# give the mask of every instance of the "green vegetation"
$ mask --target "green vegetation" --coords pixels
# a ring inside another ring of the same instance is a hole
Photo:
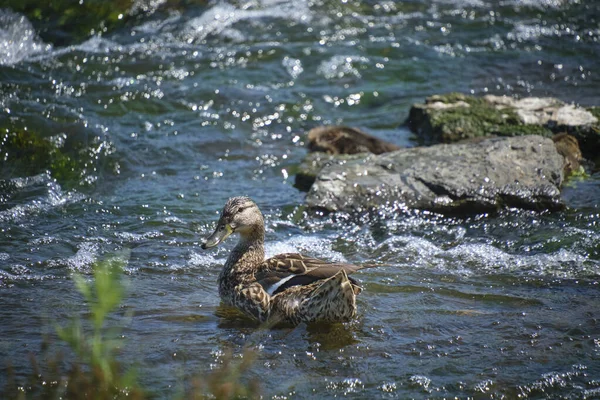
[[[16,177],[30,176],[47,172],[65,188],[83,187],[91,185],[96,179],[96,175],[104,170],[103,172],[118,171],[118,163],[113,155],[115,149],[110,142],[102,141],[101,137],[81,138],[76,135],[68,136],[64,133],[48,138],[35,131],[24,128],[5,128],[4,133],[0,133],[0,179],[8,179]]]
[[[109,330],[104,327],[106,317],[117,308],[123,297],[124,289],[120,279],[123,260],[114,259],[95,264],[94,272],[94,281],[90,285],[82,275],[74,274],[74,281],[78,290],[83,296],[89,308],[89,319],[92,329],[91,335],[86,334],[79,319],[73,319],[69,326],[56,328],[58,335],[74,352],[79,363],[87,367],[89,373],[78,372],[66,386],[68,397],[79,396],[86,392],[85,397],[93,397],[99,395],[103,398],[119,396],[121,394],[135,398],[140,398],[143,393],[137,384],[134,369],[123,373],[123,369],[117,361],[115,356],[121,344],[116,330]]]
[[[126,371],[116,357],[122,342],[119,338],[118,329],[110,329],[105,326],[106,317],[117,308],[123,298],[124,288],[121,281],[123,258],[114,258],[95,264],[93,271],[94,279],[91,284],[81,275],[74,275],[75,286],[82,295],[89,309],[86,323],[82,323],[80,319],[75,316],[67,326],[56,328],[58,337],[67,344],[74,354],[75,359],[63,370],[61,357],[51,357],[47,365],[41,369],[36,359],[32,360],[34,372],[27,385],[21,386],[16,383],[14,377],[10,379],[7,392],[9,398],[22,398],[117,399],[122,398],[139,399],[145,397],[145,393],[137,383],[135,370],[131,369]]]
[[[79,318],[73,317],[68,325],[55,328],[59,339],[65,342],[73,353],[68,362],[64,361],[61,356],[48,356],[44,354],[45,365],[40,366],[37,358],[32,356],[32,371],[27,383],[17,382],[14,371],[9,367],[8,383],[4,391],[0,393],[1,398],[28,399],[35,398],[100,399],[142,399],[155,397],[140,385],[135,368],[127,368],[118,360],[119,349],[125,346],[118,327],[107,327],[106,318],[118,309],[125,292],[121,279],[123,266],[127,257],[114,257],[95,264],[93,268],[94,279],[90,282],[83,276],[75,274],[73,278],[76,287],[83,297],[89,310],[83,323]],[[222,359],[222,365],[207,376],[195,378],[185,385],[186,389],[179,397],[185,399],[210,399],[260,398],[259,386],[256,381],[246,384],[242,378],[253,364],[256,354],[252,349],[246,349],[241,359],[234,362],[234,356],[229,350]]]
[[[0,136],[0,158],[4,164],[14,171],[18,171],[20,176],[34,175],[48,170],[54,178],[61,182],[72,183],[79,180],[83,167],[80,161],[69,155],[49,141],[35,133],[25,130],[6,132]],[[8,171],[7,167],[4,171]]]
[[[214,370],[207,378],[198,377],[192,380],[192,385],[188,392],[181,398],[188,399],[203,399],[207,398],[226,399],[256,399],[260,398],[260,390],[258,382],[255,380],[247,384],[243,382],[242,377],[253,365],[256,358],[256,352],[250,349],[246,349],[240,361],[234,362],[234,358],[231,351],[227,351],[223,359],[223,362],[219,369]]]
[[[598,119],[598,126],[600,126],[600,106],[594,106],[596,107],[591,107],[587,108],[587,112],[588,111],[594,116]],[[598,133],[600,134],[600,130]]]
[[[453,104],[461,102],[463,103],[454,107],[426,108],[412,108],[409,123],[413,130],[427,134],[438,140],[447,143],[468,139],[493,135],[504,136],[516,136],[533,134],[545,136],[550,136],[554,133],[548,127],[537,125],[530,125],[521,123],[514,110],[507,108],[499,110],[482,98],[456,93],[451,93],[444,95],[432,96],[427,102],[439,102],[445,104]]]

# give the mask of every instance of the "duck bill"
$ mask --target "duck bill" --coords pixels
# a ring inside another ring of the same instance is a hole
[[[224,226],[218,226],[214,233],[205,239],[201,246],[202,249],[206,249],[211,248],[216,246],[226,239],[233,232],[229,224]]]

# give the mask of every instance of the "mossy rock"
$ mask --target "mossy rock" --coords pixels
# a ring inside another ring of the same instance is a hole
[[[549,137],[557,133],[566,132],[576,137],[580,142],[584,155],[588,158],[600,151],[600,107],[582,108],[571,106],[555,98],[528,98],[517,100],[509,97],[491,96],[478,97],[457,93],[429,96],[423,104],[416,104],[411,108],[409,116],[406,122],[410,129],[418,135],[420,140],[425,144],[444,143],[452,143],[464,140],[492,136],[508,136],[537,135]],[[565,121],[555,117],[563,110],[568,109],[586,117],[579,121]]]
[[[553,131],[543,126],[525,124],[521,123],[515,111],[509,108],[499,109],[492,104],[483,99],[458,93],[452,93],[445,95],[430,96],[425,104],[415,104],[411,109],[407,124],[415,132],[427,143],[450,143],[473,138],[492,136],[517,136],[531,134],[546,136],[551,136]]]
[[[88,147],[76,138],[61,134],[48,139],[37,132],[31,131],[24,128],[6,128],[0,135],[0,179],[9,179],[17,177],[31,176],[47,172],[63,186],[69,188],[87,186],[96,179],[89,179],[97,173],[101,163],[103,167],[113,168],[117,165],[116,160],[104,157],[115,149],[109,149],[103,154],[98,154],[92,145],[97,145],[97,140],[89,140],[92,144]],[[105,148],[111,145],[105,143]]]
[[[6,178],[17,176],[28,176],[38,174],[45,171],[49,171],[54,178],[63,182],[73,182],[79,179],[80,175],[80,170],[78,161],[73,157],[63,152],[49,140],[42,138],[39,134],[24,130],[3,133],[1,137],[0,154],[4,165],[2,175],[8,174],[10,176],[2,176]]]

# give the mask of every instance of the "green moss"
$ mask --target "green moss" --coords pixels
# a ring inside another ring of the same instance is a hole
[[[501,136],[511,136],[534,135],[538,135],[547,137],[551,137],[553,134],[553,132],[545,126],[529,124],[524,124],[520,123],[515,125],[507,124],[498,126],[498,130],[494,134]]]
[[[48,170],[54,178],[68,186],[76,183],[80,178],[82,174],[82,162],[67,154],[48,140],[33,132],[25,130],[20,130],[3,134],[0,138],[0,156],[4,166],[3,171],[12,175],[25,176],[39,174]],[[13,176],[4,176],[7,178]]]
[[[412,129],[426,136],[430,135],[434,140],[449,143],[469,139],[494,135],[499,136],[515,136],[532,134],[546,136],[550,136],[554,133],[548,127],[530,124],[523,124],[514,110],[510,108],[498,109],[484,99],[459,93],[450,93],[442,95],[437,95],[427,98],[427,105],[413,107],[409,121]],[[448,107],[432,107],[436,102],[456,106]]]
[[[553,132],[542,126],[521,124],[515,112],[509,109],[498,110],[483,100],[473,98],[463,99],[454,97],[452,102],[463,101],[469,105],[430,111],[430,120],[434,135],[439,136],[443,142],[454,142],[459,140],[493,135],[506,136],[513,136],[531,134],[550,136]]]
[[[460,101],[464,101],[470,104],[475,104],[483,101],[480,99],[457,92],[452,92],[450,93],[444,94],[431,96],[427,99],[429,104],[429,102],[439,101],[446,104],[451,104],[456,103]]]
[[[588,110],[593,116],[597,118],[598,122],[597,123],[598,126],[600,126],[600,106],[593,106],[595,107],[591,107],[587,108],[587,112]]]

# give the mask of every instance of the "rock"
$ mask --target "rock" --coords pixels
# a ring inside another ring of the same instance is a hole
[[[437,95],[428,97],[424,104],[416,104],[411,108],[407,124],[426,143],[451,143],[470,138],[492,136],[516,136],[530,134],[535,134],[549,137],[557,133],[566,132],[574,136],[582,145],[585,157],[594,157],[600,149],[600,108],[596,107],[584,108],[565,103],[555,98],[539,98],[533,97],[520,99],[504,96],[487,95],[482,97],[477,97],[456,93],[451,93],[446,95]]]
[[[579,143],[580,148],[584,157],[592,161],[597,165],[600,165],[600,122],[596,123],[597,124],[575,126],[571,125],[560,125],[554,128],[558,132],[564,131],[575,137]],[[588,107],[586,110],[599,121],[600,121],[600,107]]]
[[[564,160],[563,166],[564,176],[566,177],[570,175],[574,172],[579,172],[582,167],[581,165],[583,158],[577,139],[573,136],[566,133],[559,133],[561,134],[554,135],[552,139],[554,142],[558,153],[563,156]]]
[[[370,135],[358,129],[342,126],[321,126],[311,129],[308,134],[309,148],[310,152],[305,158],[298,168],[295,179],[295,187],[303,191],[308,191],[313,183],[319,171],[326,165],[334,163],[342,165],[349,160],[362,159],[369,153],[380,154],[400,149],[400,147]]]
[[[358,129],[342,126],[320,126],[310,130],[308,134],[309,147],[309,151],[314,152],[323,152],[334,155],[339,154],[348,154],[367,153],[380,154],[392,151],[397,150],[401,147],[370,135]]]
[[[563,126],[576,126],[594,124],[598,123],[598,119],[590,112],[583,108],[567,104],[555,98],[541,98],[531,97],[518,100],[507,96],[501,96],[487,95],[482,98],[495,108],[499,110],[511,109],[517,113],[521,123],[526,124],[545,125],[549,124]]]
[[[47,131],[43,132],[32,129],[16,127],[12,126],[11,121],[4,121],[0,120],[0,144],[0,179],[9,179],[42,174],[47,172],[65,188],[70,189],[74,187],[82,188],[90,185],[98,180],[98,174],[104,175],[110,179],[109,170],[118,171],[119,166],[116,156],[116,151],[113,145],[99,136],[94,135],[81,126],[71,126],[69,131],[62,132],[53,136],[47,136]]]
[[[335,164],[342,165],[351,160],[356,160],[365,158],[369,153],[361,153],[349,155],[342,154],[338,155],[332,155],[321,152],[308,153],[298,168],[295,178],[295,187],[302,191],[308,191],[314,182],[320,170],[326,165]]]
[[[559,189],[563,180],[563,157],[559,155],[551,139],[533,135],[519,137],[486,139],[477,143],[445,144],[404,149],[380,155],[372,155],[359,159],[348,161],[341,165],[336,163],[325,166],[319,173],[305,200],[310,208],[331,211],[360,211],[394,204],[405,207],[422,209],[445,213],[458,213],[469,214],[492,211],[504,207],[516,207],[540,210],[555,210],[563,208]]]

